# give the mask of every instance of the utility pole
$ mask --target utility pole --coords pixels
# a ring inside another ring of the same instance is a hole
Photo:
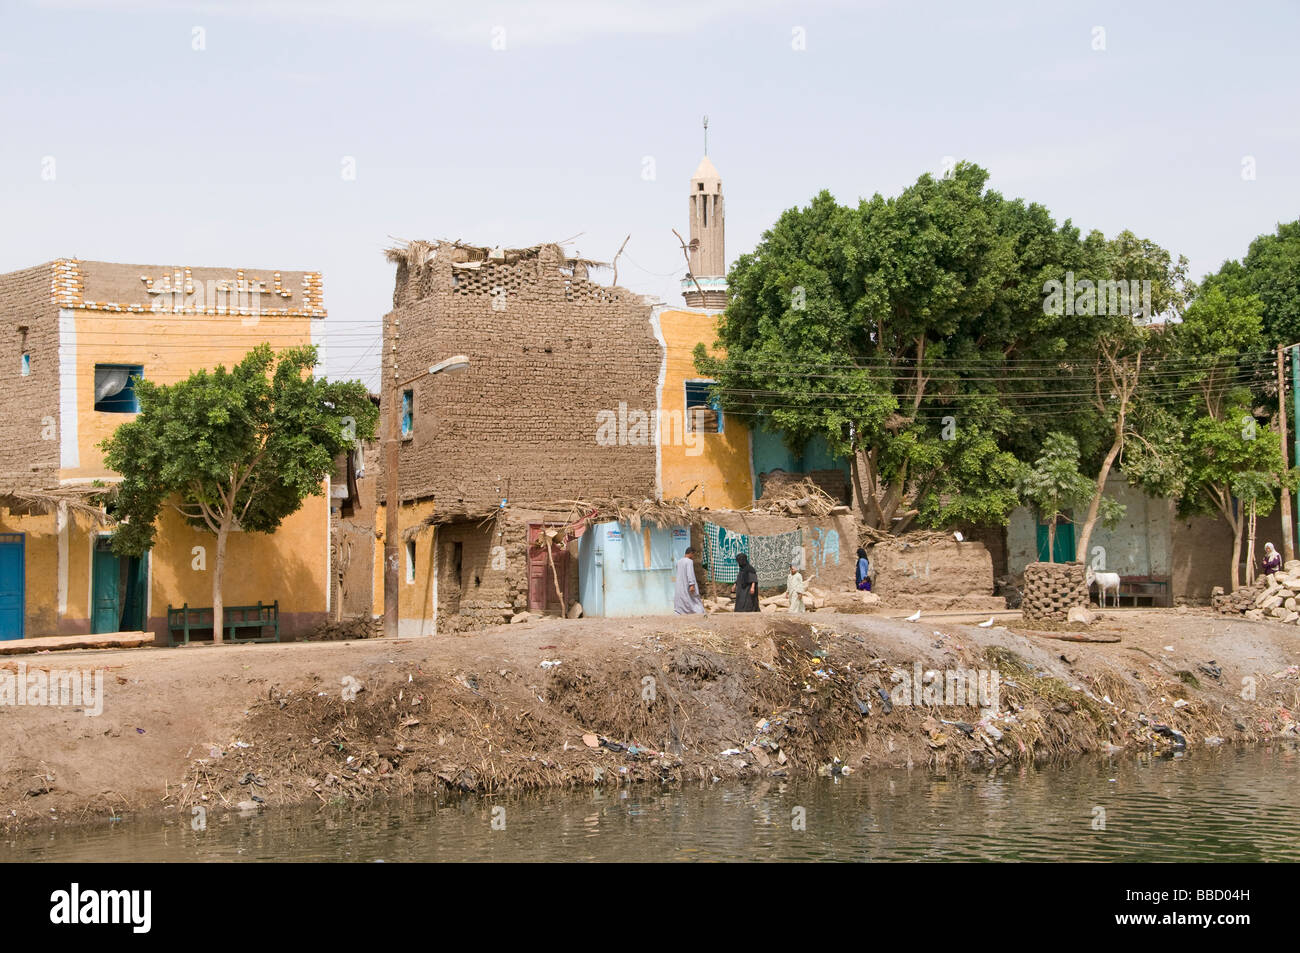
[[[384,363],[388,365],[384,376],[388,386],[385,400],[387,415],[384,454],[385,499],[384,572],[384,607],[383,634],[386,639],[398,637],[399,563],[399,542],[400,508],[398,470],[399,456],[399,418],[401,397],[397,366],[397,338],[400,321],[393,311],[390,326],[391,343]]]
[[[1287,348],[1291,353],[1292,394],[1293,406],[1293,412],[1292,419],[1300,424],[1300,344],[1293,344]],[[1294,465],[1300,468],[1300,439],[1296,439],[1294,449]],[[1296,497],[1296,511],[1300,511],[1300,488],[1297,488]],[[1286,446],[1284,441],[1282,447],[1282,451],[1284,463],[1286,458]]]
[[[1276,370],[1279,406],[1278,413],[1282,463],[1285,472],[1286,467],[1288,423],[1286,402],[1284,366],[1285,349],[1281,345],[1277,349],[1277,366]],[[1283,552],[1284,564],[1296,559],[1293,531],[1293,511],[1291,493],[1283,486],[1280,493]],[[1296,448],[1300,453],[1300,445]]]

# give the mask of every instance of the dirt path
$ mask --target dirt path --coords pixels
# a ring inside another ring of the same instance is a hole
[[[1097,751],[1255,740],[1294,732],[1300,693],[1300,636],[1294,627],[1246,622],[1193,609],[1108,612],[1092,629],[1120,635],[1117,643],[1080,643],[1027,634],[1013,618],[984,629],[938,617],[913,623],[867,615],[730,615],[619,620],[543,620],[454,638],[79,652],[0,660],[0,672],[73,669],[104,672],[103,713],[92,718],[70,707],[0,706],[0,823],[9,828],[99,820],[137,812],[230,808],[411,794],[445,788],[486,792],[530,787],[804,774],[893,764],[1032,759]],[[893,672],[915,669],[996,670],[1000,679],[997,711],[901,698]]]

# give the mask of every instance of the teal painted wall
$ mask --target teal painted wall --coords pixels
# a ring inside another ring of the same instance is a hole
[[[849,462],[846,458],[836,458],[830,451],[824,437],[816,436],[809,440],[799,455],[792,454],[780,433],[757,427],[752,430],[753,466],[756,481],[755,494],[758,498],[762,493],[760,474],[779,468],[788,473],[807,473],[814,470],[840,469],[848,480],[851,476]]]

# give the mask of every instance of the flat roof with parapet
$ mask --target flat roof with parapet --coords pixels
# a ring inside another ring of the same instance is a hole
[[[51,299],[58,307],[100,312],[205,314],[212,315],[248,314],[326,318],[321,272],[311,271],[292,271],[269,269],[124,264],[63,258],[51,262]]]

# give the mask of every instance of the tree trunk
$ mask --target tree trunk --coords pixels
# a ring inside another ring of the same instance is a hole
[[[544,544],[554,586],[560,606],[561,619],[567,617],[568,613],[565,595],[561,590],[557,572],[553,557],[553,537],[547,536],[544,530],[539,534],[538,539]],[[544,604],[541,611],[545,613]]]
[[[1048,546],[1048,557],[1047,561],[1054,564],[1054,545],[1056,533],[1056,520],[1054,516],[1047,522]]]
[[[906,491],[909,467],[909,461],[904,460],[898,473],[889,487],[886,491],[880,504],[881,520],[880,529],[889,532],[893,532],[894,526],[894,517],[903,501]]]
[[[863,519],[865,525],[885,531],[889,531],[889,518],[881,506],[879,476],[876,468],[874,451],[868,451],[860,447],[854,452],[855,469],[859,478]]]
[[[1256,576],[1255,559],[1255,547],[1257,516],[1256,503],[1252,499],[1250,504],[1247,528],[1247,539],[1245,583],[1248,587],[1254,584]]]
[[[1232,560],[1230,580],[1232,593],[1240,588],[1239,566],[1241,554],[1242,540],[1242,521],[1239,517],[1228,519],[1233,532]]]
[[[214,646],[223,643],[223,602],[222,591],[226,545],[231,521],[227,519],[220,525],[217,535],[216,557],[213,574],[213,614]]]
[[[1080,535],[1076,547],[1076,561],[1086,563],[1088,558],[1088,550],[1091,534],[1098,519],[1101,501],[1109,474],[1123,444],[1124,416],[1121,414],[1113,443],[1105,458],[1098,477],[1096,487],[1089,505],[1087,515],[1081,527]]]
[[[872,517],[867,500],[869,492],[866,481],[865,470],[867,466],[866,451],[860,447],[854,449],[851,467],[851,481],[854,507],[862,521],[868,525],[873,525]]]

